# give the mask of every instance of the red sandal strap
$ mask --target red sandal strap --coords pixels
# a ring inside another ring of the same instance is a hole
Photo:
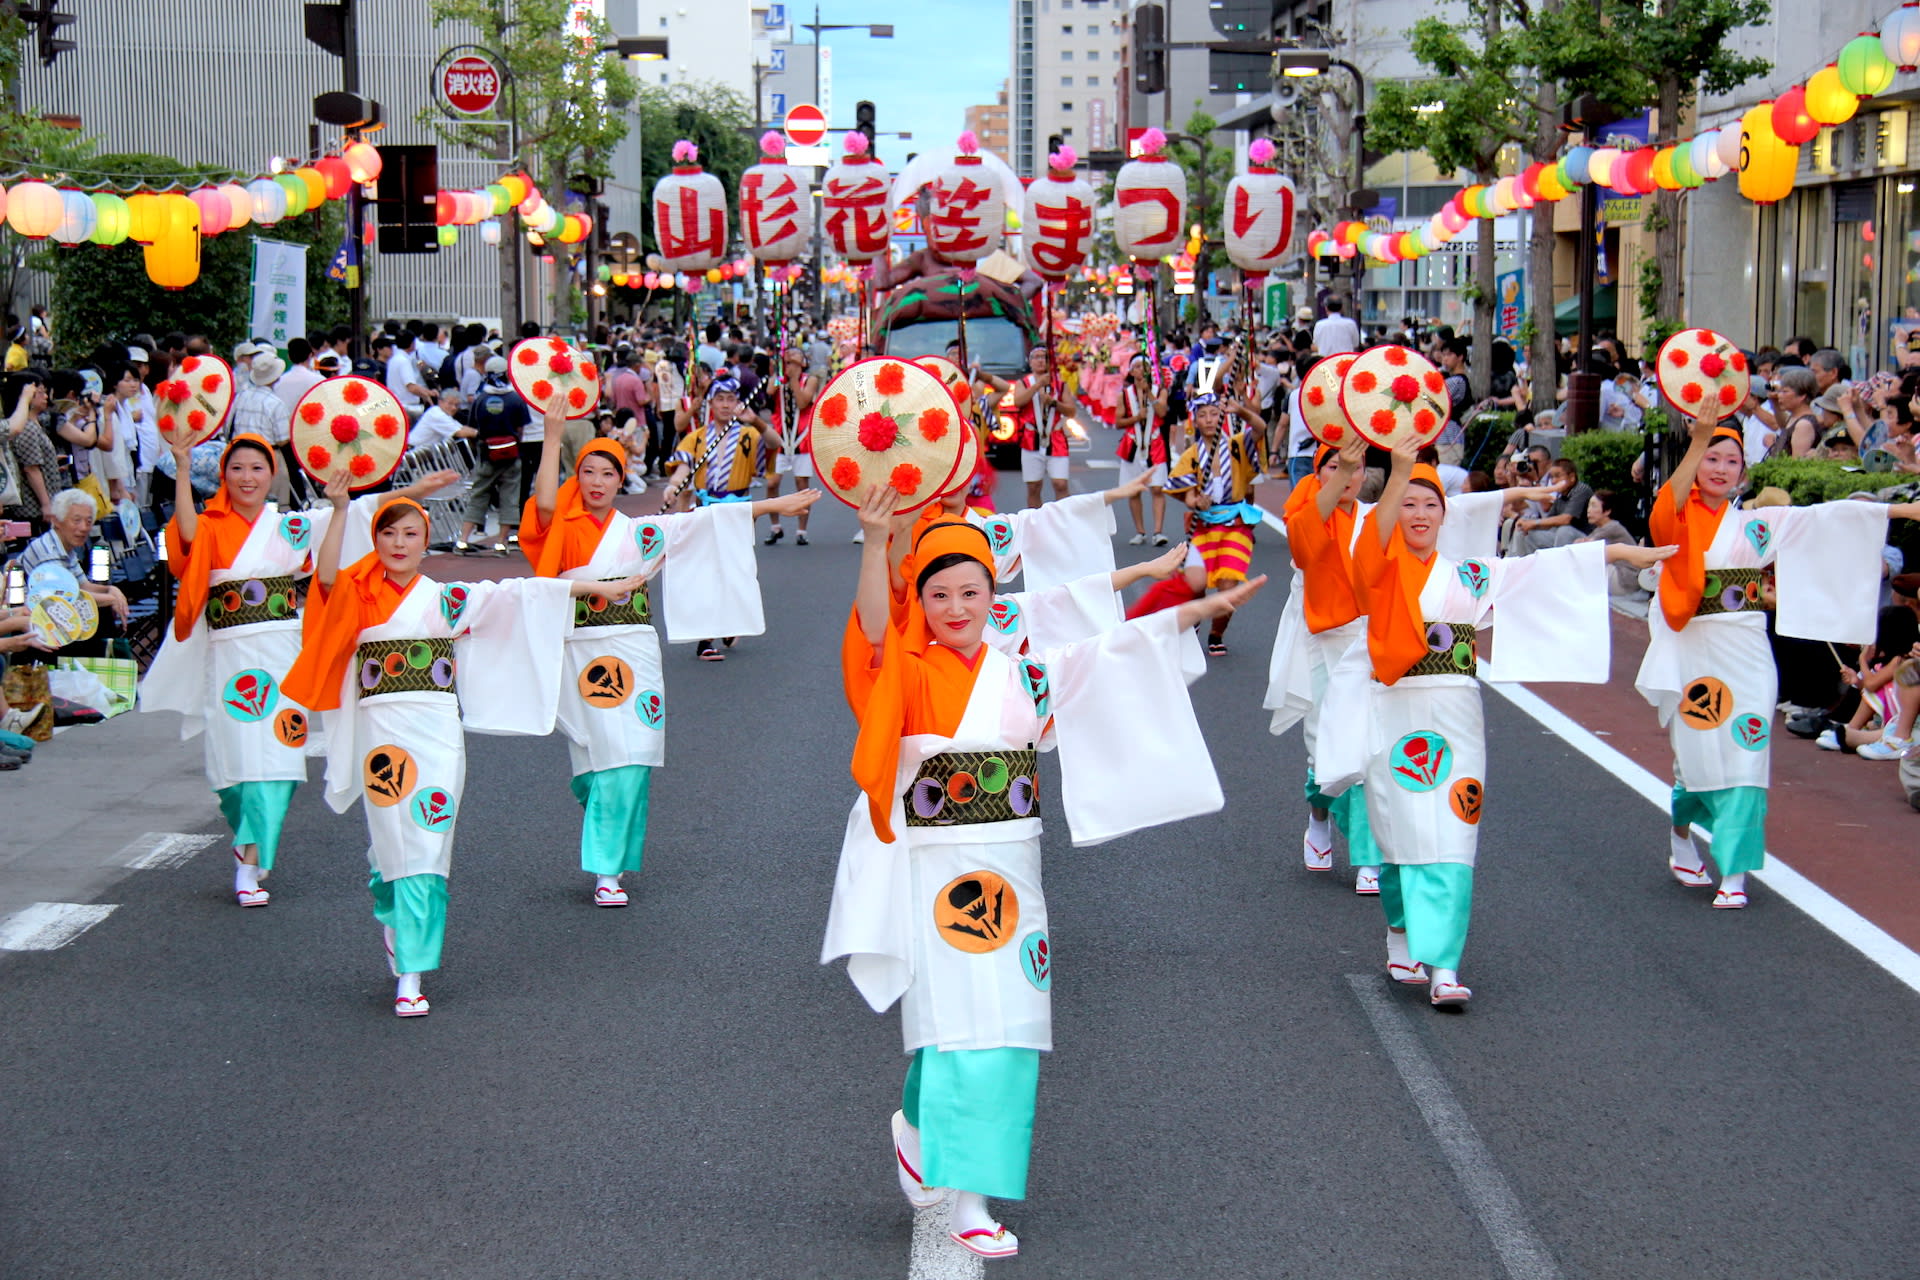
[[[924,1187],[925,1184],[920,1174],[910,1163],[896,1143],[895,1150],[896,1157],[902,1169],[918,1184]]]

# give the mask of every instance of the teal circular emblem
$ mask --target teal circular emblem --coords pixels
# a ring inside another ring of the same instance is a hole
[[[410,804],[410,813],[416,824],[425,830],[436,833],[450,831],[456,814],[457,804],[451,792],[437,787],[425,786],[416,791]]]
[[[1021,961],[1024,974],[1034,988],[1043,992],[1050,991],[1052,971],[1049,939],[1044,931],[1034,931],[1026,936],[1021,942]]]
[[[222,695],[223,704],[230,717],[243,722],[257,722],[270,715],[278,701],[279,691],[277,683],[269,673],[261,669],[247,669],[235,674],[226,685]]]
[[[652,521],[642,521],[636,525],[634,535],[637,546],[644,560],[652,560],[661,554],[665,547],[665,535],[661,525]]]
[[[664,709],[663,696],[659,690],[642,690],[635,698],[636,713],[649,728],[660,728],[664,721]]]
[[[1395,743],[1390,752],[1390,767],[1395,782],[1407,790],[1418,792],[1431,791],[1446,781],[1452,769],[1452,753],[1449,745],[1441,735],[1431,730],[1407,734]]]
[[[1770,738],[1770,726],[1766,718],[1750,713],[1736,717],[1731,721],[1730,730],[1737,744],[1747,750],[1756,752],[1766,748]]]

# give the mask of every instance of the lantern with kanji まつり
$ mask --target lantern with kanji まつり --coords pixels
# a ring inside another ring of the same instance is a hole
[[[926,229],[929,249],[938,261],[971,265],[999,249],[1004,236],[1006,204],[997,179],[987,172],[973,132],[962,133],[957,155],[939,171],[930,185]]]
[[[719,178],[704,171],[698,162],[698,149],[689,141],[676,142],[673,152],[676,166],[656,183],[652,194],[655,231],[662,259],[669,269],[680,272],[705,272],[724,259],[727,237],[726,193]]]
[[[1225,196],[1225,240],[1227,255],[1234,265],[1253,278],[1263,278],[1290,251],[1295,209],[1295,189],[1292,180],[1272,169],[1273,144],[1265,138],[1251,144],[1249,170],[1230,179]]]
[[[1187,190],[1184,170],[1163,155],[1166,139],[1160,130],[1149,128],[1138,142],[1142,154],[1121,167],[1115,181],[1115,239],[1121,251],[1137,261],[1156,260],[1175,252],[1183,237]]]
[[[1029,266],[1043,278],[1057,283],[1084,264],[1094,232],[1095,195],[1089,183],[1074,168],[1077,157],[1072,148],[1064,146],[1050,157],[1047,176],[1028,185],[1023,202],[1022,218],[1024,255]]]
[[[801,169],[783,163],[784,135],[777,131],[769,131],[761,138],[762,160],[744,171],[740,178],[739,201],[742,237],[749,252],[769,267],[783,265],[805,254],[812,235],[812,203],[807,180]]]

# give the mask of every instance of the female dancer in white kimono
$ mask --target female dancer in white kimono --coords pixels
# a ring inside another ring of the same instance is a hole
[[[309,609],[301,653],[285,681],[287,693],[322,715],[327,735],[327,803],[339,813],[363,797],[370,838],[371,889],[397,986],[394,1011],[403,1018],[429,1013],[419,975],[439,966],[445,926],[447,878],[465,777],[464,727],[483,733],[545,735],[554,725],[572,599],[600,593],[620,600],[643,584],[640,574],[609,582],[523,578],[494,583],[439,584],[419,572],[429,530],[425,511],[408,498],[388,498],[373,518],[374,552],[341,569],[339,565],[347,492],[344,470],[325,490],[337,514],[315,557],[315,606]]]
[[[1657,497],[1650,521],[1652,539],[1675,550],[1661,570],[1657,604],[1649,617],[1650,642],[1635,684],[1668,729],[1674,758],[1669,867],[1676,880],[1693,887],[1713,884],[1692,828],[1707,827],[1722,880],[1711,905],[1734,910],[1746,906],[1745,876],[1764,864],[1766,805],[1777,675],[1765,626],[1762,575],[1771,566],[1776,576],[1780,635],[1854,643],[1869,641],[1875,633],[1881,558],[1889,517],[1920,518],[1920,505],[1849,501],[1748,511],[1729,506],[1746,477],[1741,433],[1703,418],[1694,421],[1689,451]]]
[[[620,876],[641,869],[648,818],[651,769],[664,764],[665,722],[663,663],[647,582],[671,563],[661,616],[669,641],[760,634],[765,630],[754,555],[754,520],[761,515],[801,515],[821,496],[815,488],[750,503],[713,504],[690,513],[635,519],[613,509],[626,469],[626,451],[616,442],[599,437],[582,446],[572,479],[559,484],[557,449],[544,454],[519,528],[522,544],[538,575],[601,585],[620,578],[641,580],[640,588],[621,598],[601,590],[575,601],[557,717],[570,746],[574,795],[584,808],[580,867],[597,879],[592,899],[598,907],[625,907],[629,900]],[[558,409],[549,412],[547,432],[556,438],[565,421]]]
[[[241,907],[265,907],[271,896],[260,884],[275,865],[284,819],[294,790],[305,778],[308,746],[319,734],[302,705],[285,695],[281,684],[299,652],[301,637],[300,583],[310,572],[312,549],[332,525],[332,507],[281,513],[268,498],[280,463],[280,453],[260,436],[235,436],[221,456],[221,489],[197,512],[189,480],[189,449],[175,444],[176,506],[165,532],[169,569],[179,581],[172,628],[140,687],[140,710],[180,712],[183,740],[205,732],[206,773],[233,835],[235,897]],[[368,549],[374,499],[361,499],[349,517],[351,544]],[[458,478],[446,471],[424,479],[403,492],[424,495]]]
[[[1260,580],[1084,641],[1014,659],[984,640],[993,603],[992,548],[978,527],[955,520],[914,529],[912,517],[891,518],[897,495],[881,488],[861,510],[864,543],[858,594],[842,651],[844,685],[862,727],[852,770],[864,793],[849,816],[821,960],[849,957],[848,974],[876,1012],[901,1001],[905,1049],[914,1056],[894,1124],[894,1160],[904,1192],[915,1207],[932,1207],[953,1191],[951,1238],[983,1258],[1012,1257],[1018,1238],[991,1217],[986,1198],[1024,1198],[1040,1052],[1052,1048],[1049,999],[1053,957],[1041,887],[1036,752],[1057,742],[1062,751],[1062,806],[1077,845],[1218,809],[1224,802],[1186,692],[1192,626],[1235,607],[1258,590]],[[1115,782],[1120,776],[1156,778],[1150,789]],[[1154,715],[1156,733],[1138,733],[1138,718]],[[1171,572],[1179,557],[1154,562]]]
[[[1394,450],[1393,467],[1379,505],[1367,516],[1354,551],[1354,573],[1368,616],[1366,645],[1352,648],[1332,676],[1321,723],[1323,786],[1333,795],[1363,777],[1369,824],[1383,856],[1379,889],[1388,924],[1389,976],[1410,984],[1431,981],[1430,1000],[1436,1006],[1465,1004],[1472,996],[1458,976],[1470,915],[1478,829],[1486,796],[1486,754],[1475,639],[1498,611],[1488,679],[1605,682],[1610,653],[1605,563],[1619,561],[1643,567],[1671,555],[1670,550],[1586,543],[1517,559],[1451,559],[1436,548],[1448,506],[1436,471],[1416,462],[1412,444]]]

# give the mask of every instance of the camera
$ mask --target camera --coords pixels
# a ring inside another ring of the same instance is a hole
[[[1530,457],[1522,456],[1515,459],[1514,466],[1515,473],[1521,475],[1529,475],[1534,471],[1535,463]]]

